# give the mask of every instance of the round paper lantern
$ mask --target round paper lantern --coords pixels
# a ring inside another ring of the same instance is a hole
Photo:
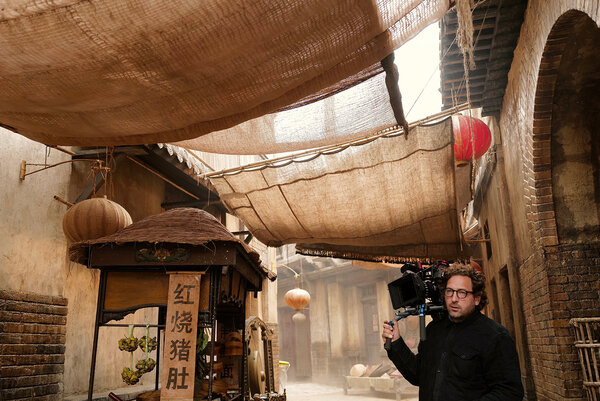
[[[120,205],[103,197],[95,197],[75,204],[68,209],[63,218],[63,230],[66,237],[72,242],[76,242],[95,239],[112,234],[125,227],[132,224],[132,220],[128,212]]]
[[[297,311],[303,308],[310,303],[310,294],[306,290],[298,288],[290,290],[284,295],[284,300],[286,304]]]
[[[299,324],[305,322],[306,320],[306,316],[301,312],[296,312],[292,317],[292,319],[295,324]]]
[[[452,115],[452,126],[454,137],[454,148],[455,160],[464,164],[468,163],[472,160],[473,148],[471,137],[474,141],[475,160],[479,158],[487,151],[491,144],[491,133],[489,127],[480,119],[459,115]]]

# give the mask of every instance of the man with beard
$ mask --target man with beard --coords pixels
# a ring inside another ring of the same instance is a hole
[[[388,321],[384,322],[382,337],[384,341],[389,337],[392,341],[388,356],[402,374],[410,383],[419,387],[419,401],[464,401],[468,400],[489,401],[521,401],[524,395],[518,359],[514,342],[505,327],[483,315],[480,311],[487,303],[487,296],[485,290],[485,278],[480,272],[467,265],[455,264],[445,271],[441,293],[444,298],[445,316],[430,323],[426,329],[426,340],[419,344],[417,356],[408,348],[399,333],[398,325],[390,326]]]

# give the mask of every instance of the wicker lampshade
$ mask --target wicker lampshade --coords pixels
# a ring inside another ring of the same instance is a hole
[[[76,242],[98,238],[112,234],[133,223],[128,212],[121,206],[117,203],[102,197],[95,197],[78,203],[69,208],[63,218],[63,230],[67,238],[72,242]]]

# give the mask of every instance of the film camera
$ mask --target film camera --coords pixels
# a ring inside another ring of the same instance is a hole
[[[420,319],[420,335],[421,341],[425,340],[425,315],[435,315],[441,313],[443,309],[443,300],[440,293],[440,288],[443,282],[445,269],[449,267],[449,263],[445,261],[438,261],[425,267],[420,263],[416,264],[410,263],[403,265],[401,269],[403,276],[389,283],[388,288],[393,308],[396,310],[396,317],[390,321],[390,325],[403,318],[413,315],[418,315]],[[385,348],[388,349],[391,345],[391,341],[387,338]]]
[[[403,276],[396,280],[388,284],[388,288],[392,303],[394,309],[407,308],[416,308],[421,305],[442,305],[442,300],[440,296],[440,287],[443,281],[445,268],[450,267],[447,261],[438,261],[425,268],[420,264],[404,264],[401,269]]]

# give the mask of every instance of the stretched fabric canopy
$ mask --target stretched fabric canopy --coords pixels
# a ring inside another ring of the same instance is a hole
[[[118,145],[180,141],[197,137],[212,131],[224,129],[268,113],[321,99],[377,74],[378,62],[433,21],[440,19],[448,8],[448,0],[357,0],[353,1],[303,0],[233,1],[223,0],[184,1],[141,0],[132,2],[113,0],[57,0],[51,1],[11,0],[0,6],[0,80],[0,124],[34,140],[53,145]]]
[[[402,261],[413,258],[429,259],[462,257],[458,213],[466,202],[465,193],[469,191],[469,168],[455,168],[453,149],[453,138],[450,118],[434,125],[413,127],[408,136],[387,136],[359,146],[352,146],[336,153],[332,152],[275,167],[245,170],[210,177],[222,200],[231,211],[240,218],[257,239],[271,247],[294,242],[300,252],[315,255],[370,260]]]
[[[353,87],[334,95],[303,106],[259,117],[245,122],[231,128],[210,133],[197,138],[179,143],[183,147],[221,154],[273,154],[331,145],[365,137],[396,124],[385,82],[385,74],[379,74]]]

